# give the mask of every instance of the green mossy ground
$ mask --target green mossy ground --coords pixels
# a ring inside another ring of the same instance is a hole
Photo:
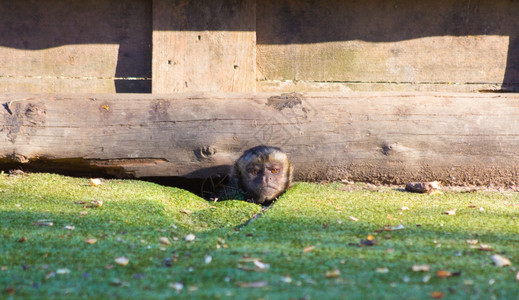
[[[519,194],[511,192],[447,192],[442,195],[413,194],[386,187],[373,190],[364,185],[347,186],[337,183],[327,185],[299,183],[256,219],[248,221],[263,210],[261,206],[241,201],[208,202],[186,191],[145,182],[125,180],[106,180],[102,185],[94,187],[85,179],[46,174],[12,175],[0,174],[0,298],[122,298],[145,299],[167,298],[306,299],[429,299],[434,292],[443,293],[445,299],[517,299],[519,292],[516,267],[519,262]],[[495,254],[505,256],[513,262],[509,267],[495,267],[490,257]],[[414,264],[429,264],[430,272],[415,272],[411,269]],[[129,265],[119,266],[113,259],[122,256],[129,258]],[[449,271],[456,276],[440,279],[436,273],[441,270]],[[494,251],[480,251],[481,243],[488,244]],[[103,200],[102,207],[90,207],[93,200]],[[170,245],[159,244],[159,237],[168,237]],[[375,245],[365,245],[369,235],[373,236]],[[190,233],[197,237],[188,243],[184,239]],[[456,215],[445,215],[444,211],[456,209]],[[381,229],[402,226],[400,230],[385,231]],[[90,237],[98,240],[93,244],[85,243]],[[54,226],[37,226],[51,221]],[[477,240],[477,245],[470,244],[466,240]],[[74,231],[65,227],[74,226]]]

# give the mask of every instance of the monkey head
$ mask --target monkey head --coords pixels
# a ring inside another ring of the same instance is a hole
[[[268,204],[281,195],[286,189],[290,187],[292,179],[292,167],[286,154],[276,147],[264,146],[258,146],[245,151],[241,157],[235,162],[231,175],[231,183],[241,190],[256,203],[265,205]]]

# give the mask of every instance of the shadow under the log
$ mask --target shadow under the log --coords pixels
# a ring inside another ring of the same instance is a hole
[[[42,172],[58,174],[67,176],[97,178],[95,177],[108,178],[121,178],[116,174],[123,174],[122,168],[114,167],[106,168],[93,165],[86,160],[79,158],[72,158],[70,159],[36,159],[21,163],[14,160],[4,159],[0,159],[0,171],[8,172],[17,169],[26,172]],[[130,176],[125,176],[125,178],[130,178]]]
[[[121,179],[133,179],[151,182],[165,186],[174,187],[186,190],[208,200],[213,200],[218,194],[220,190],[227,186],[229,180],[228,175],[229,166],[217,166],[199,170],[190,174],[185,177],[176,176],[144,177],[137,178],[130,173],[126,172],[122,167],[99,167],[82,158],[74,158],[70,159],[34,159],[24,163],[9,159],[0,159],[0,171],[8,173],[14,170],[20,170],[24,172],[35,173],[52,173],[66,176],[90,178]]]

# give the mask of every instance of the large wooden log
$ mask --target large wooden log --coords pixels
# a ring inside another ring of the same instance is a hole
[[[510,94],[381,93],[241,94],[183,94],[161,95],[110,94],[98,95],[47,95],[33,94],[0,96],[0,166],[15,161],[27,163],[66,161],[73,165],[80,162],[105,169],[114,175],[123,177],[178,176],[201,178],[225,171],[246,148],[261,144],[278,145],[289,153],[295,165],[297,180],[330,180],[339,179],[391,183],[402,183],[412,180],[439,180],[451,184],[514,184],[519,182],[519,158],[516,154],[519,147],[519,95]]]

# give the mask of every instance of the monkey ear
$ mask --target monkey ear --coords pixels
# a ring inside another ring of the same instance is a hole
[[[286,188],[287,189],[291,187],[292,187],[293,183],[293,175],[294,169],[293,165],[289,163],[288,173],[287,176],[288,180]]]
[[[242,172],[240,168],[240,161],[237,161],[233,166],[231,170],[230,177],[230,186],[234,187],[235,188],[242,188],[242,184],[243,176]]]

